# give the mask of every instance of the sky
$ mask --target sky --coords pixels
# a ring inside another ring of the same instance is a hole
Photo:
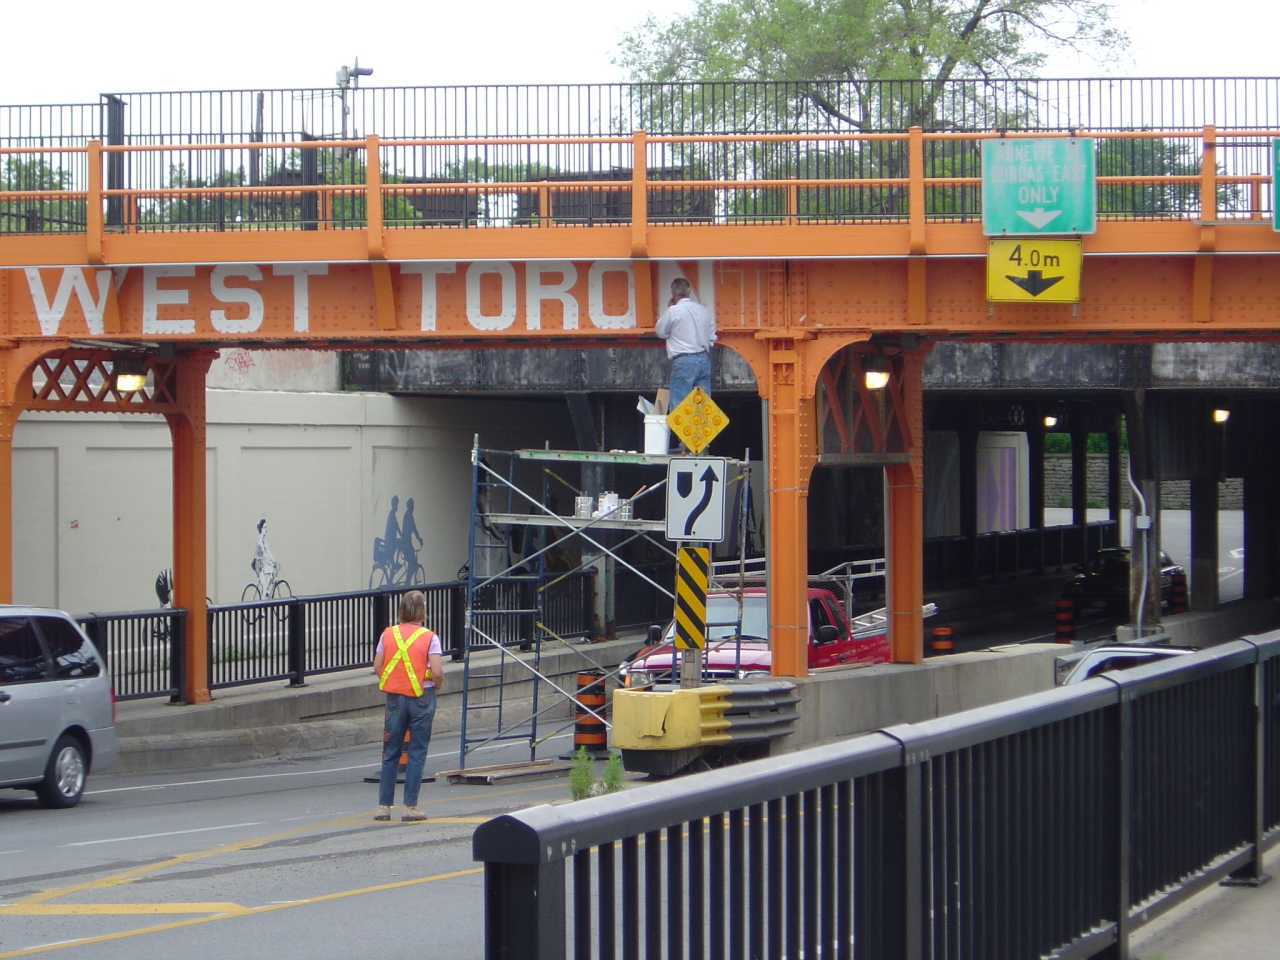
[[[333,86],[338,68],[358,61],[376,72],[361,85],[390,86],[531,83],[599,83],[628,79],[612,62],[620,36],[651,12],[662,18],[692,10],[694,0],[638,0],[633,4],[580,0],[485,0],[477,4],[428,0],[394,8],[388,4],[284,3],[279,0],[221,0],[216,4],[182,4],[149,0],[119,0],[112,4],[65,0],[55,5],[10,0],[4,15],[6,42],[0,82],[0,104],[94,102],[104,92]],[[1120,25],[1131,35],[1130,62],[1106,70],[1068,55],[1056,56],[1043,76],[1268,76],[1280,73],[1275,56],[1274,6],[1261,0],[1220,0],[1207,6],[1187,0],[1115,0]]]

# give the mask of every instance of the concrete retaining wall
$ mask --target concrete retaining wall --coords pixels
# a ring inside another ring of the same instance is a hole
[[[1162,616],[1159,631],[1168,635],[1172,644],[1204,647],[1227,642],[1247,635],[1265,632],[1275,628],[1277,611],[1276,600],[1266,599],[1236,601],[1215,611],[1193,611],[1183,614]],[[1117,626],[1117,640],[1124,642],[1135,639],[1135,629],[1132,624]]]
[[[1071,505],[1071,454],[1045,454],[1045,484],[1044,507],[1066,507]],[[1090,506],[1100,507],[1107,506],[1107,455],[1103,453],[1089,453],[1087,461],[1087,497]],[[1161,506],[1165,509],[1190,509],[1190,481],[1170,480],[1161,483]],[[1243,481],[1239,478],[1229,478],[1219,484],[1219,508],[1223,510],[1238,510],[1243,508]],[[1122,483],[1121,500],[1124,505],[1128,504],[1129,494],[1127,484]],[[1120,470],[1123,478],[1126,470],[1127,454],[1122,454]]]
[[[778,743],[780,751],[800,749],[828,739],[849,736],[897,724],[917,722],[1050,689],[1054,686],[1054,661],[1065,649],[1058,644],[1029,644],[928,659],[922,666],[891,664],[859,668],[829,668],[798,681],[799,719],[794,734]]]

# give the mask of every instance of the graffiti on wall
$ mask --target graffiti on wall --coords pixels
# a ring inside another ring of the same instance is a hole
[[[424,543],[416,525],[413,497],[407,500],[402,515],[398,515],[400,500],[398,496],[392,496],[390,509],[386,518],[383,537],[373,539],[373,560],[369,583],[370,588],[393,585],[416,586],[425,584],[425,572],[417,556]]]

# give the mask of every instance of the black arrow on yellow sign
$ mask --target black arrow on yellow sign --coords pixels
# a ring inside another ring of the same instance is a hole
[[[1029,270],[1026,277],[1006,275],[1007,279],[1034,297],[1038,296],[1065,278],[1061,276],[1044,278],[1042,270]]]

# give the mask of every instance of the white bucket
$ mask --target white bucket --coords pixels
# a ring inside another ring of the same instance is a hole
[[[575,516],[579,518],[590,518],[595,501],[595,497],[583,495],[575,497]]]
[[[649,455],[664,455],[668,452],[669,432],[665,414],[644,414],[644,454]]]

